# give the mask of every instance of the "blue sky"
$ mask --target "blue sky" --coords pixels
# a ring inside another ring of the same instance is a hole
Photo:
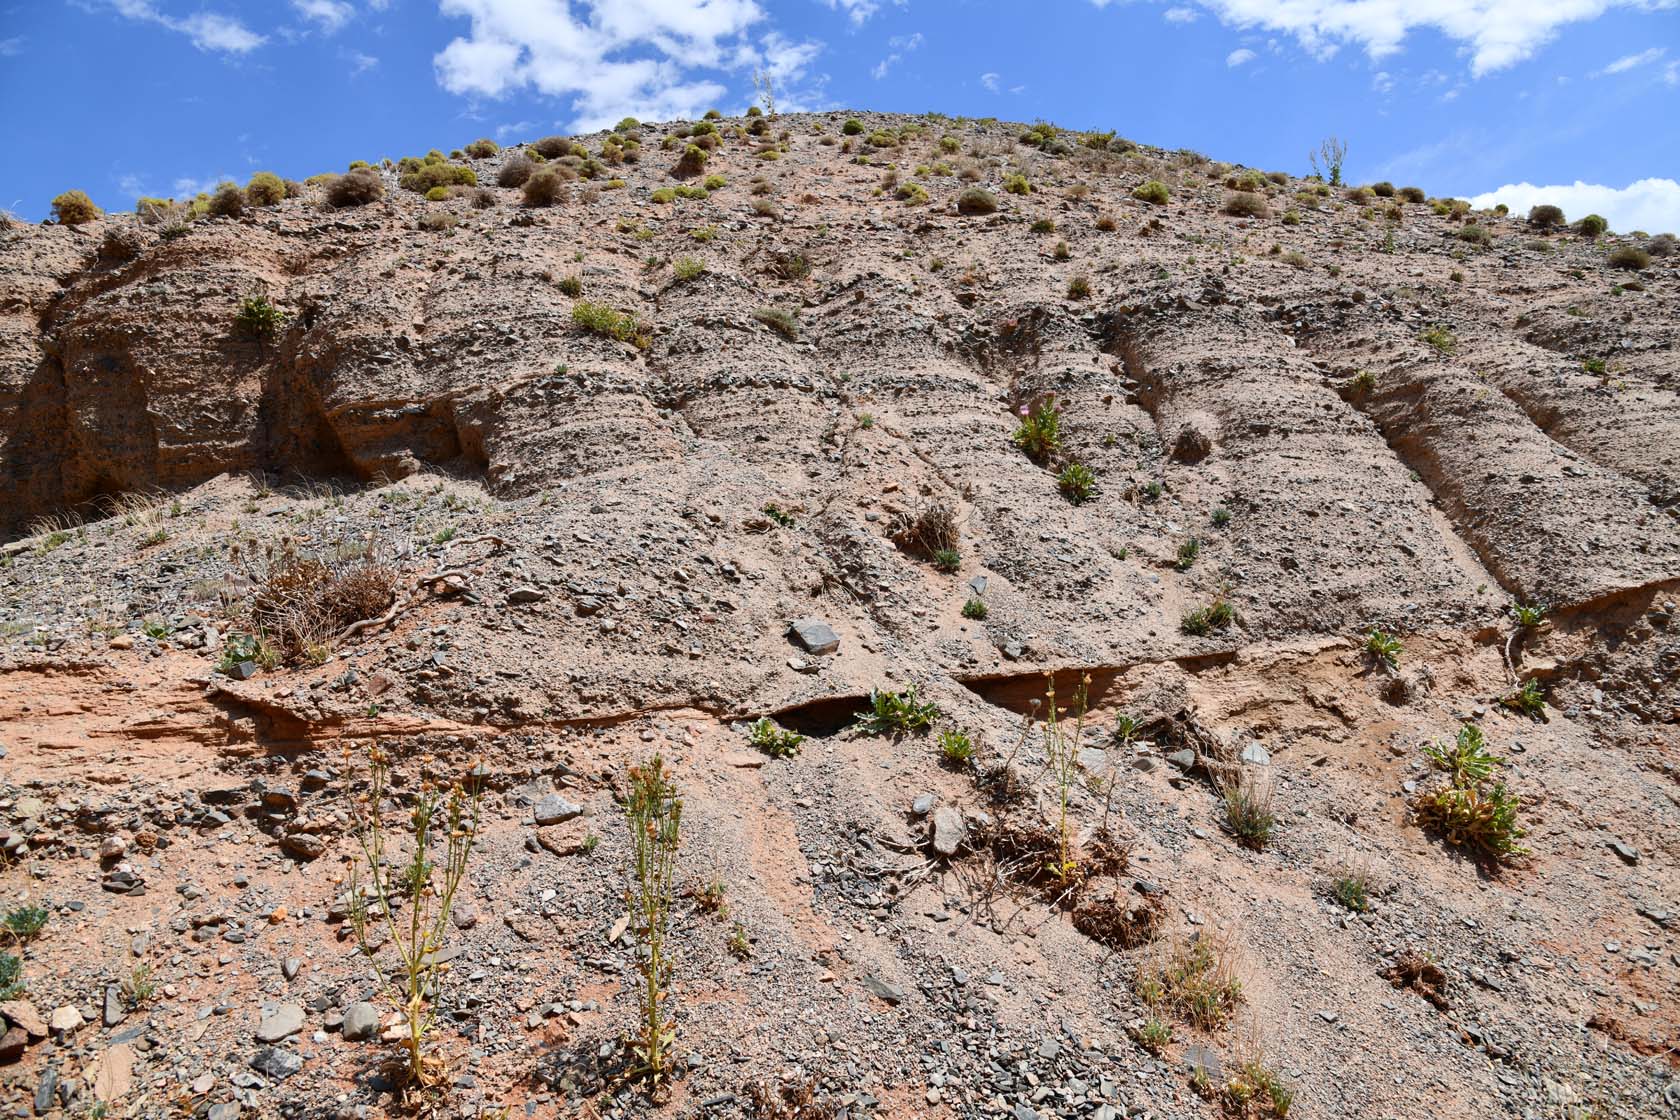
[[[1680,227],[1680,0],[1040,0],[484,0],[34,0],[0,6],[0,143],[11,156],[0,171],[0,205],[29,220],[43,217],[57,191],[79,186],[106,207],[130,209],[137,194],[178,195],[265,169],[296,178],[363,160],[452,148],[483,134],[504,141],[597,127],[629,114],[651,120],[743,109],[752,99],[754,69],[771,72],[782,109],[846,107],[1052,121],[1065,127],[1114,129],[1138,142],[1197,149],[1219,159],[1304,174],[1308,148],[1330,133],[1347,139],[1349,178],[1414,183],[1433,193],[1528,205],[1544,196],[1574,215],[1596,208],[1619,229]]]

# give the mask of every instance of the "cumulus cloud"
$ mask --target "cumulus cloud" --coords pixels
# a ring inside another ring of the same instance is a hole
[[[1578,181],[1570,185],[1537,186],[1526,182],[1504,186],[1469,199],[1474,208],[1487,208],[1503,202],[1515,214],[1526,214],[1534,205],[1549,204],[1559,206],[1571,221],[1594,212],[1606,218],[1612,230],[1623,232],[1642,230],[1649,233],[1680,231],[1680,183],[1673,179],[1646,178],[1621,189]]]
[[[354,15],[354,8],[344,0],[292,0],[292,7],[304,18],[317,25],[325,34],[331,34],[342,28]]]
[[[1647,11],[1674,8],[1676,0],[1405,0],[1223,0],[1195,0],[1227,24],[1242,29],[1261,28],[1293,35],[1308,52],[1325,59],[1346,43],[1362,47],[1375,60],[1397,52],[1411,31],[1429,28],[1465,46],[1471,57],[1471,72],[1478,77],[1529,58],[1565,25],[1593,20],[1615,7]],[[1092,0],[1103,8],[1110,0]]]
[[[807,64],[816,49],[767,35],[755,49],[747,34],[765,18],[755,0],[580,0],[441,0],[442,15],[470,20],[469,32],[452,40],[433,60],[442,87],[457,94],[496,98],[527,88],[548,96],[570,97],[577,129],[602,128],[627,115],[653,119],[696,116],[728,91],[716,78],[692,74],[695,69],[721,70],[762,63],[785,76]]]
[[[154,24],[187,36],[194,46],[201,50],[241,54],[250,52],[263,44],[267,38],[252,31],[237,19],[212,12],[201,12],[178,18],[161,11],[149,0],[111,0],[113,9],[126,18]]]
[[[1226,66],[1231,67],[1239,67],[1253,60],[1256,56],[1255,52],[1246,48],[1240,48],[1229,53],[1226,58]]]

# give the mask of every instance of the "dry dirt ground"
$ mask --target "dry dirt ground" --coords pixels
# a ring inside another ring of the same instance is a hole
[[[164,236],[127,216],[0,235],[0,830],[2,906],[45,906],[45,930],[22,945],[20,1002],[1,1004],[0,1101],[11,1115],[355,1117],[395,1111],[381,1043],[342,1037],[351,1005],[381,998],[342,915],[369,742],[396,756],[399,801],[428,773],[482,781],[485,817],[455,926],[436,1043],[452,1064],[449,1116],[754,1116],[754,1085],[809,1084],[820,1116],[1183,1118],[1242,1114],[1219,1090],[1244,1061],[1260,1061],[1294,1091],[1290,1116],[1608,1118],[1677,1113],[1680,746],[1680,256],[1619,270],[1608,255],[1645,237],[1590,238],[1388,197],[1354,198],[1281,175],[1263,184],[1270,217],[1224,214],[1236,169],[1190,153],[1020,143],[1021,125],[863,114],[860,137],[836,114],[780,117],[762,139],[725,119],[709,198],[651,199],[673,179],[672,125],[642,126],[641,156],[537,209],[510,188],[436,203],[395,187],[370,206],[327,209],[317,193]],[[672,940],[679,1074],[660,1101],[614,1079],[635,1020],[637,938],[626,930],[626,769],[661,753],[685,800]],[[398,575],[396,616],[244,679],[219,667],[283,549],[338,567],[371,555]],[[1491,869],[1417,826],[1408,803],[1433,781],[1421,747],[1480,725],[1519,804],[1528,855]],[[1089,674],[1091,705],[1067,798],[1076,852],[1095,878],[1071,908],[1010,874],[1008,836],[1057,824],[1062,802],[1038,708],[1051,670],[1060,702]],[[1141,1045],[1138,975],[1195,937],[1220,946],[1242,986],[1231,1020],[1205,1030],[1170,1012],[1159,1054]],[[1238,844],[1205,772],[1241,754],[1234,771],[1274,790],[1275,833],[1259,850]],[[892,738],[856,726],[870,690],[914,687],[939,710],[933,731]],[[954,571],[894,543],[895,516],[942,505],[955,517]],[[1022,410],[1051,393],[1062,411],[1062,452],[1037,463],[1012,441]],[[646,345],[604,339],[573,324],[579,299],[634,313]],[[763,715],[807,736],[793,758],[754,751],[746,726]],[[240,300],[260,293],[287,316],[272,339],[234,329]],[[1445,974],[1439,1001],[1383,975],[1421,953]],[[943,766],[934,733],[963,730],[979,748],[975,767]],[[1057,470],[1075,460],[1095,472],[1095,494],[1078,505],[1058,492]],[[1223,595],[1236,621],[1198,638],[1181,621]],[[839,647],[816,655],[788,637],[801,618],[831,625]],[[1371,908],[1352,912],[1332,892],[1352,868],[1370,875]],[[1135,939],[1091,924],[1103,899],[1138,917]],[[953,201],[974,182],[996,195],[994,215],[959,215]],[[1404,644],[1393,672],[1363,651],[1373,627]],[[1007,762],[1022,791],[1003,804],[980,776]],[[1547,696],[1539,718],[1503,703],[1526,680]],[[965,837],[951,856],[931,847],[938,811]],[[559,824],[535,822],[552,792],[584,810]],[[1546,603],[1543,626],[1518,628],[1510,604]],[[1172,190],[1160,206],[1131,196],[1149,178]],[[686,892],[720,883],[724,914]],[[491,185],[506,153],[470,164]],[[1095,876],[1104,844],[1130,857]]]

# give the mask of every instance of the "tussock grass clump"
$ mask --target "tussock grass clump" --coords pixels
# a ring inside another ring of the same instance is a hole
[[[1175,937],[1162,953],[1139,966],[1134,988],[1139,999],[1158,1016],[1170,1013],[1207,1032],[1226,1026],[1242,1001],[1242,985],[1236,975],[1233,949],[1228,934],[1202,929],[1190,935]]]
[[[900,548],[907,552],[935,558],[939,553],[956,550],[959,543],[959,533],[955,509],[948,502],[933,500],[895,513],[888,524],[888,536]]]
[[[1269,768],[1243,765],[1234,777],[1222,779],[1218,785],[1223,807],[1223,825],[1243,846],[1256,850],[1262,849],[1272,838],[1278,821],[1274,810],[1275,786],[1269,777]]]
[[[1207,606],[1195,609],[1184,614],[1181,620],[1181,629],[1188,635],[1201,637],[1229,628],[1237,619],[1236,611],[1221,593]]]
[[[1641,271],[1651,264],[1651,254],[1645,250],[1632,246],[1623,246],[1614,250],[1607,256],[1606,261],[1611,267],[1631,271]]]
[[[799,336],[799,324],[795,313],[784,308],[774,307],[756,309],[753,317],[789,341],[796,341]]]

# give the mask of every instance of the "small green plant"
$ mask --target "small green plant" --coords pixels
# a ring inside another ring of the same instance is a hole
[[[1346,384],[1349,394],[1353,396],[1365,396],[1374,391],[1376,387],[1375,375],[1368,370],[1359,370]]]
[[[1136,1029],[1135,1038],[1139,1046],[1148,1052],[1155,1055],[1161,1054],[1172,1039],[1172,1030],[1171,1025],[1156,1016],[1150,1016]]]
[[[934,551],[932,555],[932,561],[935,568],[943,573],[952,574],[958,571],[961,565],[961,554],[956,548],[941,548]]]
[[[1223,507],[1219,507],[1213,510],[1211,517],[1211,521],[1214,527],[1220,529],[1226,528],[1230,523],[1232,516],[1229,510]]]
[[[795,732],[781,728],[767,717],[762,717],[750,726],[749,737],[751,745],[773,758],[785,758],[798,755],[804,736]]]
[[[575,274],[570,274],[558,280],[557,285],[561,292],[571,298],[580,297],[583,291],[583,281],[581,275]]]
[[[1225,597],[1221,593],[1208,605],[1185,613],[1181,620],[1181,627],[1184,633],[1194,636],[1206,636],[1217,630],[1225,630],[1237,620],[1236,612]]]
[[[1606,359],[1601,357],[1591,357],[1582,360],[1582,367],[1585,372],[1600,376],[1607,375],[1608,368]]]
[[[676,259],[673,265],[673,275],[678,282],[687,282],[698,278],[706,272],[706,268],[703,262],[693,257],[684,256]]]
[[[1024,174],[1013,173],[1004,177],[1003,186],[1004,192],[1019,195],[1026,195],[1031,193],[1033,189],[1030,182]]]
[[[1391,671],[1397,668],[1402,646],[1398,638],[1378,629],[1373,629],[1368,633],[1364,647],[1366,654],[1382,667]]]
[[[911,684],[901,691],[890,691],[879,688],[873,689],[869,695],[869,710],[855,714],[859,725],[867,734],[897,737],[908,734],[922,734],[929,730],[940,715],[939,710],[932,701],[923,701],[919,698],[916,684]]]
[[[1200,545],[1197,538],[1192,537],[1181,543],[1177,550],[1176,569],[1180,571],[1188,571],[1193,565],[1199,555]]]
[[[1351,912],[1362,913],[1371,910],[1372,879],[1369,871],[1364,865],[1351,865],[1334,868],[1329,892],[1336,901]]]
[[[1268,1118],[1272,1120],[1286,1120],[1293,1102],[1293,1091],[1286,1087],[1277,1074],[1257,1059],[1250,1059],[1243,1062],[1229,1078],[1221,1091],[1222,1102],[1229,1116]]]
[[[9,909],[4,915],[3,923],[6,934],[18,945],[23,945],[33,940],[45,927],[49,919],[49,911],[42,907],[26,904]]]
[[[22,975],[22,962],[18,956],[8,953],[0,952],[0,1002],[21,999],[27,990],[27,984]]]
[[[281,654],[260,636],[236,631],[229,634],[224,644],[222,654],[217,664],[217,671],[229,676],[239,664],[249,661],[266,670],[274,670],[281,662]]]
[[[726,949],[733,956],[742,961],[749,960],[753,956],[751,941],[744,926],[738,921],[732,924],[730,932],[726,940]]]
[[[161,641],[168,637],[170,631],[168,625],[160,619],[154,618],[148,618],[142,621],[141,628],[144,635],[155,641]]]
[[[284,323],[285,313],[271,303],[266,297],[259,294],[244,298],[235,314],[234,323],[237,330],[252,337],[266,341],[275,337]]]
[[[153,976],[151,966],[144,962],[137,962],[132,968],[129,976],[124,979],[121,985],[123,999],[133,1009],[138,1009],[148,1003],[155,997],[158,986]]]
[[[1423,341],[1442,355],[1450,355],[1456,351],[1458,341],[1455,333],[1443,325],[1438,325],[1425,331],[1422,337]]]
[[[625,808],[633,855],[627,897],[633,916],[633,925],[644,950],[635,957],[642,981],[638,989],[640,1019],[634,1050],[639,1064],[633,1073],[656,1087],[669,1077],[676,1032],[674,1016],[668,1014],[672,965],[666,950],[680,833],[682,802],[660,756],[656,754],[646,765],[630,769],[630,792]]]
[[[875,423],[875,418],[872,413],[864,412],[859,412],[856,417],[857,422],[860,429],[867,430],[872,429]]]
[[[1512,602],[1510,609],[1510,613],[1515,622],[1521,627],[1528,628],[1534,628],[1540,626],[1544,620],[1547,608],[1546,604],[1539,602],[1526,605],[1519,602]]]
[[[1429,744],[1424,752],[1432,767],[1446,776],[1446,785],[1418,793],[1412,800],[1413,814],[1420,826],[1438,833],[1452,846],[1468,848],[1476,857],[1495,863],[1527,853],[1518,842],[1525,833],[1517,821],[1518,801],[1502,783],[1489,784],[1503,760],[1489,751],[1479,726],[1464,724],[1453,744]]]
[[[444,1057],[427,1051],[427,1038],[435,1026],[449,967],[437,960],[447,944],[455,898],[466,876],[478,827],[481,787],[475,784],[470,792],[458,781],[444,787],[422,769],[416,790],[405,795],[405,808],[395,809],[388,756],[376,741],[367,752],[369,783],[366,795],[352,803],[353,831],[361,853],[350,869],[351,926],[358,948],[371,964],[382,991],[404,1016],[401,1041],[406,1088],[420,1094],[434,1089],[449,1077]],[[392,823],[405,835],[406,852],[393,842]],[[354,769],[348,746],[344,756],[345,771]]]
[[[1091,294],[1091,285],[1089,277],[1081,274],[1070,279],[1067,289],[1067,298],[1074,300],[1083,300],[1089,298]],[[1064,256],[1057,259],[1066,259]]]
[[[989,612],[987,605],[983,600],[976,598],[968,598],[961,609],[962,616],[967,619],[978,621],[986,619]]]
[[[955,729],[948,729],[937,733],[936,742],[941,760],[946,765],[961,769],[971,764],[975,754],[975,748],[971,738],[966,732]]]
[[[775,503],[768,503],[763,508],[762,512],[773,522],[781,528],[793,528],[796,522],[794,517]]]
[[[1546,698],[1537,678],[1530,677],[1517,688],[1502,698],[1501,702],[1506,706],[1512,708],[1529,717],[1539,719],[1543,718],[1546,704]]]
[[[1068,463],[1059,473],[1056,480],[1058,489],[1072,504],[1079,505],[1090,499],[1096,492],[1096,482],[1094,473],[1087,467],[1078,463]]]
[[[1054,396],[1048,396],[1035,403],[1021,406],[1020,411],[1021,420],[1012,437],[1013,442],[1036,462],[1044,462],[1062,448],[1060,430],[1061,410]]]
[[[1164,491],[1163,484],[1158,480],[1152,479],[1145,482],[1141,488],[1141,494],[1146,501],[1153,502],[1159,500]]]

